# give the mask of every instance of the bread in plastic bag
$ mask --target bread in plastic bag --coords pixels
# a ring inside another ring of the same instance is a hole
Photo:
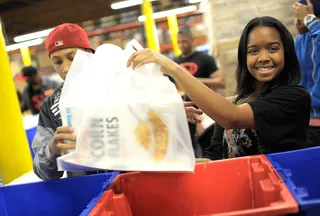
[[[133,39],[124,50],[112,44],[105,44],[98,47],[95,54],[88,54],[82,51],[77,52],[64,84],[60,101],[60,108],[63,125],[74,127],[77,137],[76,150],[58,158],[58,169],[71,171],[100,169],[105,170],[144,171],[180,171],[193,172],[195,165],[195,158],[190,136],[183,102],[174,85],[162,73],[158,64],[148,64],[134,70],[125,66],[129,57],[135,51],[132,46],[138,49],[142,49],[141,45]]]

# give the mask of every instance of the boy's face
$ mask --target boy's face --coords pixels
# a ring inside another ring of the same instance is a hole
[[[296,18],[295,21],[295,26],[298,33],[299,34],[303,34],[307,32],[308,30],[306,26],[305,26],[303,21]]]
[[[50,57],[52,62],[55,69],[63,80],[65,80],[67,74],[71,65],[78,48],[68,48],[64,49],[58,50],[50,54]]]

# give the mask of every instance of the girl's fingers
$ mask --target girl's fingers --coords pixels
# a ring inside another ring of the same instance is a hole
[[[146,58],[142,60],[138,63],[138,65],[133,69],[138,68],[144,65],[149,63],[153,63],[153,60],[150,58]]]
[[[142,51],[136,51],[136,52],[132,54],[129,58],[127,62],[127,67],[128,67],[132,64],[134,60],[141,52]]]

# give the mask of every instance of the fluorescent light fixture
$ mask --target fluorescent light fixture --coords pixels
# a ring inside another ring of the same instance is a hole
[[[203,1],[201,0],[189,0],[189,3],[192,4],[199,3]]]
[[[43,39],[41,38],[37,38],[39,39],[36,39],[20,43],[10,45],[6,46],[6,51],[10,51],[19,49],[24,47],[28,47],[38,45],[42,43],[43,43]]]
[[[123,1],[111,4],[111,8],[114,10],[122,9],[125,8],[134,6],[139,5],[141,5],[143,2],[143,0],[125,0],[127,1]],[[155,1],[157,0],[150,0],[150,2]]]
[[[19,42],[27,41],[33,39],[44,37],[48,36],[49,34],[53,29],[53,28],[45,30],[44,30],[32,33],[19,36],[15,37],[14,36],[14,41],[18,43]]]
[[[156,19],[160,18],[165,17],[176,14],[180,14],[189,12],[196,11],[197,9],[197,7],[193,5],[194,6],[190,6],[178,8],[170,10],[159,12],[158,12],[151,14],[151,17],[152,19]],[[143,22],[147,19],[146,18],[145,16],[139,16],[138,19],[138,21]]]

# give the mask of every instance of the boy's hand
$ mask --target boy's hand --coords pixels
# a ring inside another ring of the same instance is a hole
[[[312,5],[311,0],[305,0],[307,1],[307,5],[302,4],[298,2],[297,2],[292,6],[292,10],[296,18],[303,21],[305,17],[309,14],[314,14],[313,3]]]
[[[51,155],[56,156],[60,156],[66,154],[65,150],[71,150],[75,149],[75,144],[66,144],[63,142],[67,141],[76,142],[76,136],[72,134],[74,132],[73,128],[66,126],[62,126],[57,128],[53,138],[51,142],[50,143],[50,151]]]
[[[204,113],[200,110],[195,108],[194,105],[196,105],[192,102],[184,102],[185,111],[187,116],[188,122],[193,123],[193,124],[200,123],[201,121],[200,115],[201,115]]]

